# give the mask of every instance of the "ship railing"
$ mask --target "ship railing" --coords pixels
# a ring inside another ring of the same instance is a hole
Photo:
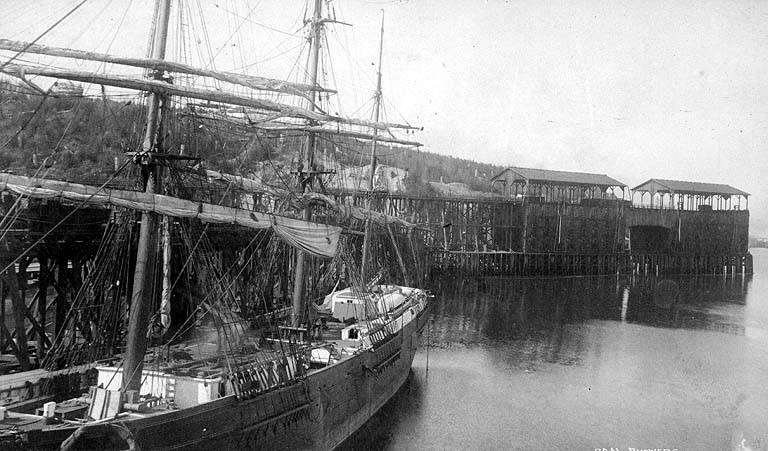
[[[288,355],[279,359],[275,359],[265,363],[255,363],[242,367],[229,375],[234,393],[238,399],[247,399],[267,391],[290,384],[297,380],[304,372],[303,362],[292,355]]]

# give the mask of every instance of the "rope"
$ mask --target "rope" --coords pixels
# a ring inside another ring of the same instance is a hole
[[[23,49],[19,51],[1,65],[0,66],[0,72],[9,64],[22,54],[28,49],[34,45],[43,37],[51,31],[65,20],[84,4],[89,0],[83,0],[79,3],[62,17],[44,31],[33,40],[29,43]]]

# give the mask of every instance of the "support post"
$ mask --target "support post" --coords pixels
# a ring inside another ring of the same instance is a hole
[[[47,332],[46,324],[48,280],[48,257],[40,253],[38,256],[39,267],[38,280],[38,313],[39,323],[42,329],[43,333]],[[38,357],[42,359],[43,351],[43,344],[44,340],[40,340],[38,347]]]
[[[407,286],[411,286],[410,282],[410,278],[408,272],[406,268],[400,251],[396,240],[390,225],[388,223],[387,229],[394,248],[399,265],[403,275],[404,284]]]
[[[67,273],[68,269],[68,260],[65,258],[59,257],[56,264],[57,268],[57,296],[55,300],[55,336],[58,336],[63,328],[68,308],[68,304],[66,292],[67,291],[68,279]]]
[[[14,314],[14,324],[16,335],[17,358],[22,371],[28,371],[30,368],[25,320],[25,316],[26,306],[20,292],[17,275],[13,264],[5,273],[5,280],[11,297]],[[7,261],[3,261],[3,266],[7,266],[11,263],[9,258]]]
[[[5,327],[5,313],[6,287],[2,277],[0,277],[0,326]],[[5,334],[0,333],[0,350],[5,350],[6,346],[5,338]]]

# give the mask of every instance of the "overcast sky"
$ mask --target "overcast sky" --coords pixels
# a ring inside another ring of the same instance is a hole
[[[373,91],[381,9],[385,9],[384,84],[388,121],[408,121],[426,128],[417,137],[429,151],[496,164],[605,173],[633,187],[651,177],[731,184],[750,193],[751,233],[768,235],[768,198],[763,180],[768,172],[768,88],[768,1],[583,0],[551,1],[414,0],[408,1],[336,0],[330,4],[337,20],[352,23],[352,27],[333,25],[328,34],[331,58],[322,81],[342,91],[337,101],[343,114],[369,111],[364,104]],[[207,30],[187,19],[188,48],[197,46],[215,57],[220,70],[247,66],[250,73],[283,78],[302,77],[294,67],[303,43],[300,30],[304,1],[187,0],[209,22]],[[145,55],[150,0],[92,0],[40,42],[136,56]],[[31,40],[78,2],[69,0],[3,0],[7,16],[0,24],[1,36],[21,40]],[[171,43],[171,55],[180,55],[181,39]]]

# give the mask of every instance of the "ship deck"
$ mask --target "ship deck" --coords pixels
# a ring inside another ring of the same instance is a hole
[[[328,349],[330,358],[328,362],[311,361],[306,371],[310,373],[351,357],[360,348],[361,340],[341,340],[341,330],[348,324],[340,323],[329,323],[326,329],[311,343],[298,344],[287,339],[262,340],[258,346],[245,339],[239,353],[224,355],[220,345],[213,340],[192,339],[164,349],[149,350],[145,363],[145,371],[152,371],[180,377],[210,379],[223,376],[231,372],[233,364],[240,366],[270,362],[283,356],[283,348],[287,353],[302,350],[310,352],[314,349]],[[41,415],[43,403],[51,399],[45,398],[35,398],[28,401],[37,405],[36,414],[23,413],[7,410],[0,419],[0,437],[43,428],[72,428],[87,423],[83,418],[89,405],[88,396],[78,397],[56,404],[54,420],[48,419]],[[41,369],[0,376],[0,390],[21,390],[43,379],[57,375],[90,369],[96,365],[83,365],[75,368],[70,368],[53,372]],[[163,402],[147,407],[140,412],[128,411],[119,413],[116,418],[126,421],[162,415],[176,408]],[[14,400],[6,396],[7,401],[22,399],[24,395],[19,392]],[[200,336],[207,335],[204,329]]]

